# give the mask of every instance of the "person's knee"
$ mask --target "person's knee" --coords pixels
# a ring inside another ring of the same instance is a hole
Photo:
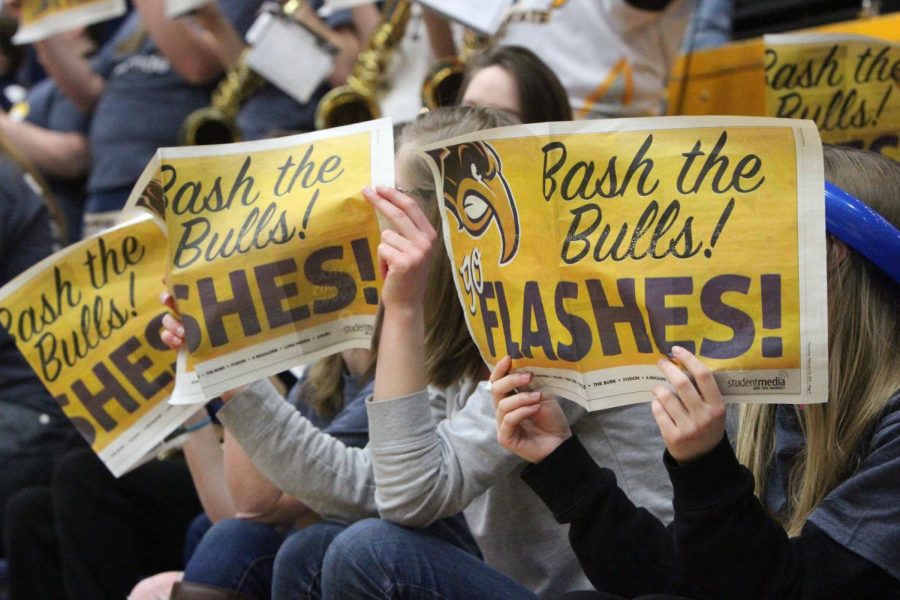
[[[386,583],[393,580],[393,572],[400,560],[400,545],[397,540],[402,539],[404,530],[397,525],[378,519],[367,519],[352,525],[334,539],[326,552],[322,570],[322,580],[323,590],[327,587],[334,589],[357,589],[362,582],[373,583],[379,581]]]
[[[282,536],[271,526],[256,522],[242,519],[226,519],[215,524],[206,532],[186,568],[186,578],[191,579],[191,575],[199,575],[210,568],[218,572],[223,564],[246,567],[246,563],[256,560],[261,556],[273,556],[282,542]],[[205,576],[202,581],[209,577]]]
[[[271,564],[282,541],[282,535],[269,525],[241,519],[228,519],[215,524],[204,536],[185,568],[184,581],[211,585],[256,593],[271,587]]]
[[[281,536],[275,528],[269,525],[244,519],[233,518],[235,519],[226,519],[214,524],[205,534],[203,540],[205,545],[210,544],[222,547],[238,543],[252,543],[256,542],[265,543],[277,541],[280,545]]]
[[[273,598],[308,598],[319,597],[321,573],[324,555],[335,537],[345,529],[345,525],[331,522],[321,522],[303,528],[289,535],[276,555],[273,572]]]

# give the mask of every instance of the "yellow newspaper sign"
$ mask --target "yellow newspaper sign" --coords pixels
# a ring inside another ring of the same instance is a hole
[[[676,343],[695,352],[716,371],[722,391],[734,401],[824,402],[826,354],[823,179],[820,141],[813,123],[789,120],[699,117],[620,120],[508,127],[450,140],[425,148],[439,184],[444,232],[471,333],[489,365],[510,354],[514,367],[534,371],[536,385],[596,409],[649,400],[649,391],[663,379],[654,363]]]
[[[900,45],[880,39],[847,35],[786,34],[765,36],[766,105],[769,116],[808,119],[815,120],[824,142],[850,145],[888,154],[897,159],[898,136],[900,132]]]
[[[164,235],[153,221],[145,218],[115,228],[74,245],[40,262],[0,290],[0,325],[9,331],[21,352],[82,435],[116,476],[135,465],[190,415],[190,411],[165,403],[174,385],[174,353],[162,343],[159,336],[164,309],[158,301],[166,262]]]
[[[41,40],[58,33],[104,21],[123,15],[127,9],[125,0],[22,0],[20,26],[12,41],[17,44],[25,44]]]
[[[380,230],[374,210],[360,194],[364,185],[393,184],[393,145],[390,121],[380,120],[356,126],[279,139],[218,146],[161,149],[138,184],[128,204],[149,209],[164,223],[168,238],[168,281],[184,323],[189,354],[178,374],[196,373],[202,392],[178,389],[175,401],[195,401],[305,362],[352,347],[369,347],[382,283],[375,260]]]

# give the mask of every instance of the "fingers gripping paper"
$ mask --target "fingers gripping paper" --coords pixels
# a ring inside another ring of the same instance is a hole
[[[437,178],[444,231],[469,329],[489,365],[510,354],[514,367],[534,371],[536,386],[597,409],[649,400],[652,388],[664,380],[654,363],[676,343],[696,353],[714,369],[723,392],[730,401],[824,402],[826,353],[823,184],[821,146],[815,126],[807,121],[742,118],[670,118],[531,125],[499,129],[446,141],[423,149]]]
[[[0,324],[12,334],[20,351],[81,434],[115,475],[121,475],[157,449],[160,442],[193,412],[165,403],[173,388],[175,355],[160,339],[161,320],[166,311],[159,303],[160,280],[166,268],[165,239],[157,224],[147,217],[121,225],[74,245],[40,262],[0,290]]]
[[[136,187],[128,205],[151,211],[166,227],[168,239],[168,281],[184,325],[189,355],[179,359],[179,387],[195,374],[197,384],[177,388],[174,401],[185,402],[209,399],[231,388],[344,349],[370,347],[381,284],[375,260],[380,231],[374,211],[360,192],[366,185],[393,183],[393,145],[390,121],[382,120],[360,125],[280,139],[218,146],[161,149]]]

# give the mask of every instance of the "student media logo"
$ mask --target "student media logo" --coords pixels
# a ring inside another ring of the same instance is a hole
[[[726,384],[727,388],[736,392],[744,392],[757,391],[762,392],[785,391],[787,386],[788,374],[784,371],[779,371],[768,377],[763,377],[750,375],[735,377],[731,377],[726,380]]]

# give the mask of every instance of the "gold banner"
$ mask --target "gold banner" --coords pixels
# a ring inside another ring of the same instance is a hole
[[[883,40],[858,36],[796,34],[765,36],[766,105],[769,116],[810,119],[815,121],[824,142],[850,145],[888,154],[898,160],[897,148],[900,124],[900,46]]]
[[[695,352],[716,371],[724,393],[737,401],[817,402],[825,400],[824,219],[821,147],[814,125],[797,121],[744,118],[671,118],[618,120],[505,128],[447,141],[425,149],[439,183],[444,210],[444,234],[456,269],[458,293],[467,313],[469,329],[489,365],[509,353],[515,367],[534,371],[537,385],[596,409],[650,399],[649,390],[663,379],[654,363],[676,343]]]
[[[183,320],[189,356],[185,371],[196,373],[206,398],[236,386],[346,348],[369,346],[382,283],[375,260],[380,231],[375,212],[360,194],[363,186],[393,182],[392,134],[389,121],[381,121],[294,137],[230,145],[160,150],[129,203],[149,209],[166,225],[168,240],[168,280]]]
[[[164,309],[158,302],[166,263],[165,237],[155,222],[147,218],[114,228],[69,247],[39,263],[0,290],[0,325],[8,330],[31,366],[89,444],[117,475],[132,467],[190,414],[169,408],[165,402],[173,388],[175,354],[162,343],[159,336]]]

